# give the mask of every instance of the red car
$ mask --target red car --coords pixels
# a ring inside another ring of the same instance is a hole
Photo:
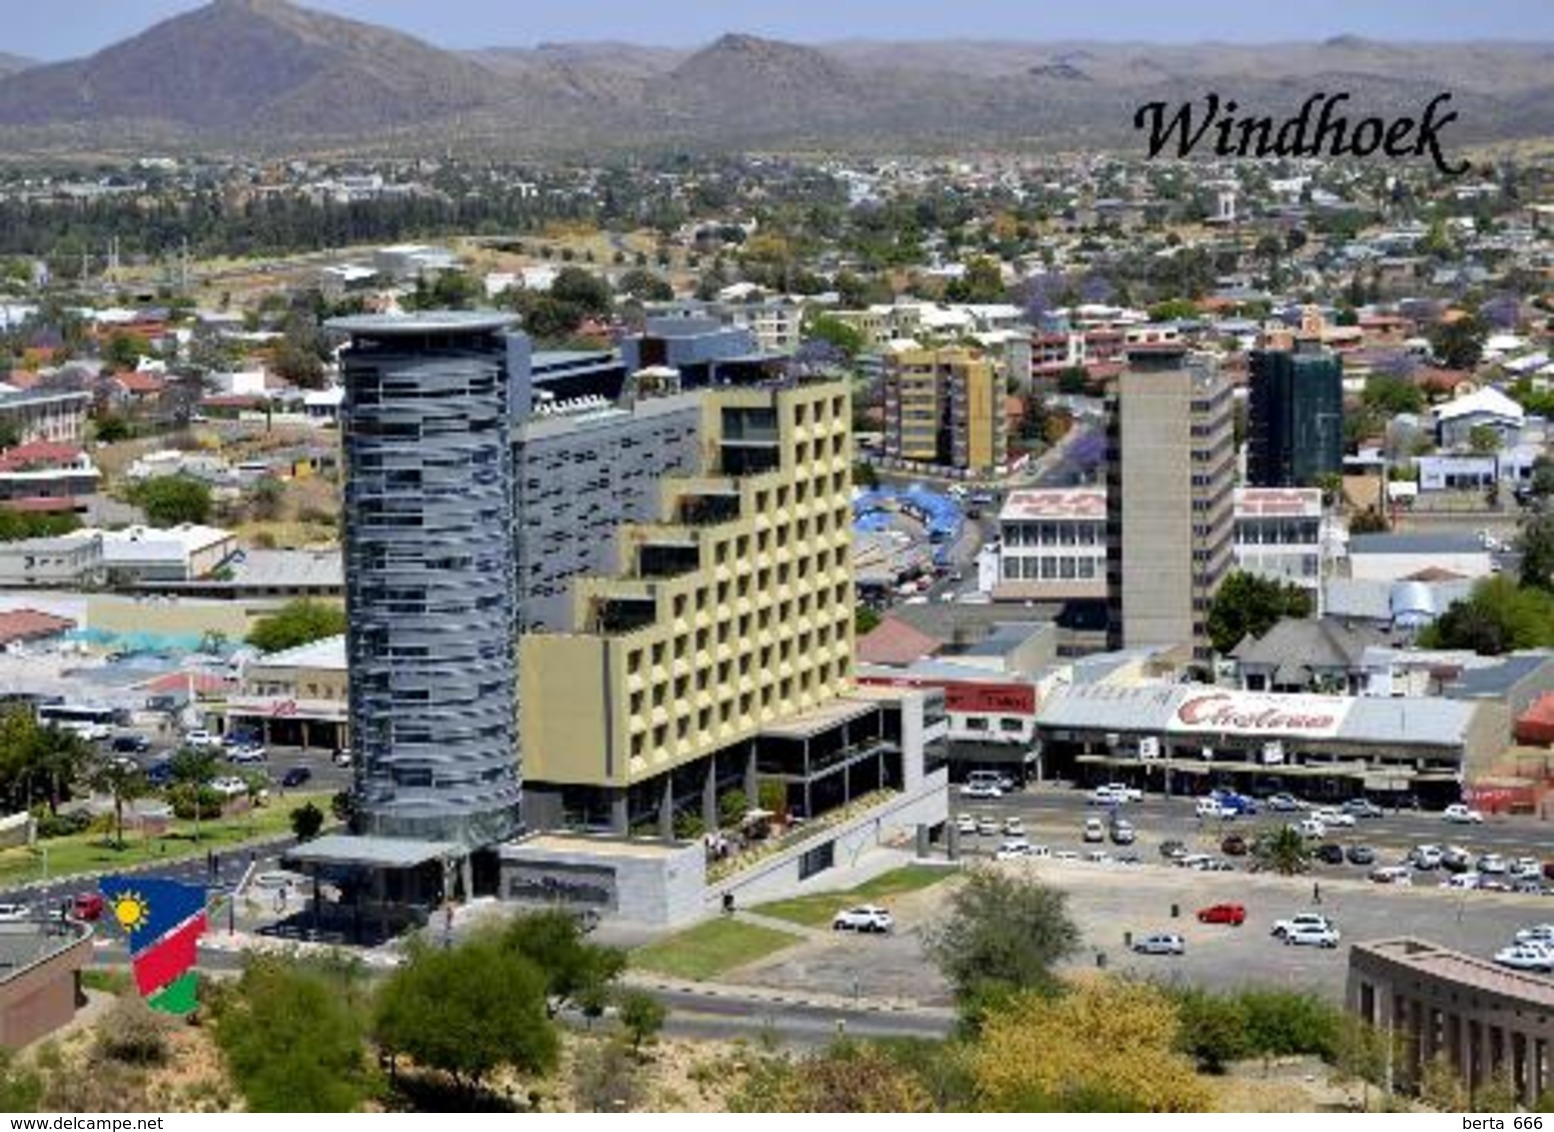
[[[81,893],[76,895],[72,903],[71,914],[74,918],[84,921],[95,921],[100,918],[104,910],[104,898],[98,893]]]
[[[1230,903],[1223,903],[1207,907],[1197,912],[1197,919],[1202,923],[1222,923],[1240,927],[1246,919],[1246,912],[1243,905]]]

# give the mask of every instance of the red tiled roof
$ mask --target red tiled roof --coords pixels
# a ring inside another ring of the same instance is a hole
[[[42,639],[58,635],[75,628],[77,624],[74,620],[30,609],[22,609],[0,613],[0,645]]]
[[[214,673],[202,672],[171,672],[155,678],[143,686],[152,694],[165,694],[192,690],[198,697],[222,692],[234,686],[236,682],[229,678]]]
[[[155,394],[164,391],[168,382],[157,374],[135,372],[128,372],[115,375],[115,380],[127,393],[140,394]]]
[[[861,663],[903,667],[932,654],[940,647],[941,642],[903,621],[893,617],[887,617],[873,630],[857,641],[856,658]]]
[[[1410,581],[1433,582],[1453,581],[1465,579],[1466,575],[1438,566],[1429,566],[1406,576],[1400,580]]]
[[[12,471],[42,464],[62,465],[76,461],[81,456],[81,449],[74,445],[42,441],[36,441],[15,446],[0,453],[0,471]]]

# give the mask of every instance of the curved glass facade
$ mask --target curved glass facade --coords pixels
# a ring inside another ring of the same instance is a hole
[[[343,354],[344,558],[349,626],[347,636],[352,741],[361,833],[488,845],[518,832],[521,788],[516,739],[517,699],[511,455],[508,433],[508,320],[500,316],[429,315],[406,318],[343,319],[332,325],[354,336]]]

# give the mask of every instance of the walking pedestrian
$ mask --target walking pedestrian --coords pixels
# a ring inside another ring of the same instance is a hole
[[[1319,905],[1321,904],[1320,884],[1318,882],[1314,882],[1313,887],[1313,903]]]

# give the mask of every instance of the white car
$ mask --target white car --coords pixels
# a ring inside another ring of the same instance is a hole
[[[1099,788],[1107,791],[1123,802],[1143,802],[1143,793],[1141,789],[1114,782]]]
[[[1234,819],[1238,814],[1235,809],[1223,806],[1219,800],[1211,797],[1199,799],[1195,806],[1195,816],[1201,819]]]
[[[1528,857],[1520,857],[1511,865],[1511,872],[1516,876],[1528,879],[1543,879],[1543,868],[1541,862],[1536,859]]]
[[[998,834],[999,828],[997,821],[993,817],[986,815],[978,816],[977,823],[977,833],[981,836],[994,836]]]
[[[228,762],[240,765],[263,763],[267,758],[267,752],[264,747],[257,746],[236,748],[228,754]]]
[[[183,740],[185,746],[195,749],[216,749],[222,746],[221,738],[208,730],[196,729],[185,733]]]
[[[979,799],[994,799],[1003,797],[1003,790],[995,783],[984,781],[980,782],[969,782],[961,786],[959,792],[961,797]]]
[[[1430,845],[1422,845],[1414,848],[1409,855],[1410,862],[1418,869],[1431,870],[1441,867],[1443,859],[1443,852],[1438,846]]]
[[[1100,786],[1091,791],[1087,797],[1086,804],[1093,806],[1111,806],[1123,804],[1127,799],[1113,792],[1110,786]]]
[[[1412,875],[1409,869],[1403,866],[1379,866],[1370,872],[1369,877],[1374,883],[1412,886]]]
[[[1324,822],[1315,818],[1306,818],[1293,827],[1304,839],[1322,839],[1326,834],[1326,826]]]
[[[1475,872],[1466,872],[1449,876],[1441,882],[1440,887],[1458,890],[1476,890],[1482,887],[1482,880],[1481,875]]]
[[[213,780],[210,784],[210,788],[229,797],[235,797],[247,793],[248,786],[244,779],[234,776],[227,776]]]
[[[1441,815],[1444,821],[1460,824],[1481,824],[1484,820],[1482,813],[1463,804],[1459,803],[1447,806]]]
[[[1185,955],[1185,942],[1182,936],[1172,933],[1153,933],[1134,942],[1133,949],[1135,953],[1151,955]]]
[[[1276,937],[1281,937],[1298,930],[1321,930],[1336,929],[1336,925],[1321,913],[1298,913],[1288,918],[1275,921],[1271,929],[1271,934]]]
[[[1286,946],[1313,946],[1330,949],[1337,947],[1342,937],[1336,927],[1321,927],[1312,925],[1297,927],[1285,933],[1283,939]]]
[[[1024,828],[1022,819],[1018,817],[1006,817],[1003,823],[1003,833],[1009,837],[1021,837],[1024,833]]]
[[[31,911],[28,905],[20,903],[0,903],[0,922],[15,922],[27,920],[31,916]]]
[[[1106,837],[1106,828],[1101,819],[1092,817],[1085,821],[1083,829],[1083,841],[1088,842],[1103,842]]]
[[[1026,840],[1021,837],[1004,841],[994,855],[996,860],[1006,860],[1031,858],[1034,854],[1032,845]]]
[[[1554,924],[1539,924],[1531,927],[1519,930],[1515,933],[1514,942],[1521,944],[1539,943],[1544,944],[1554,944]]]
[[[832,926],[835,931],[847,930],[866,933],[889,933],[893,927],[893,920],[887,909],[878,906],[864,905],[850,908],[838,913],[834,918]]]
[[[1554,956],[1541,947],[1525,944],[1514,944],[1496,952],[1493,958],[1495,963],[1517,970],[1547,972],[1554,969]]]
[[[969,814],[960,814],[956,820],[956,828],[958,833],[963,836],[974,836],[977,831],[977,823],[975,818]]]
[[[1508,865],[1504,857],[1495,853],[1486,853],[1479,858],[1476,864],[1477,871],[1482,874],[1497,875],[1504,875],[1508,870]]]
[[[1356,823],[1356,819],[1353,814],[1340,810],[1328,808],[1315,811],[1311,817],[1320,822],[1325,826],[1334,826],[1353,827]]]

